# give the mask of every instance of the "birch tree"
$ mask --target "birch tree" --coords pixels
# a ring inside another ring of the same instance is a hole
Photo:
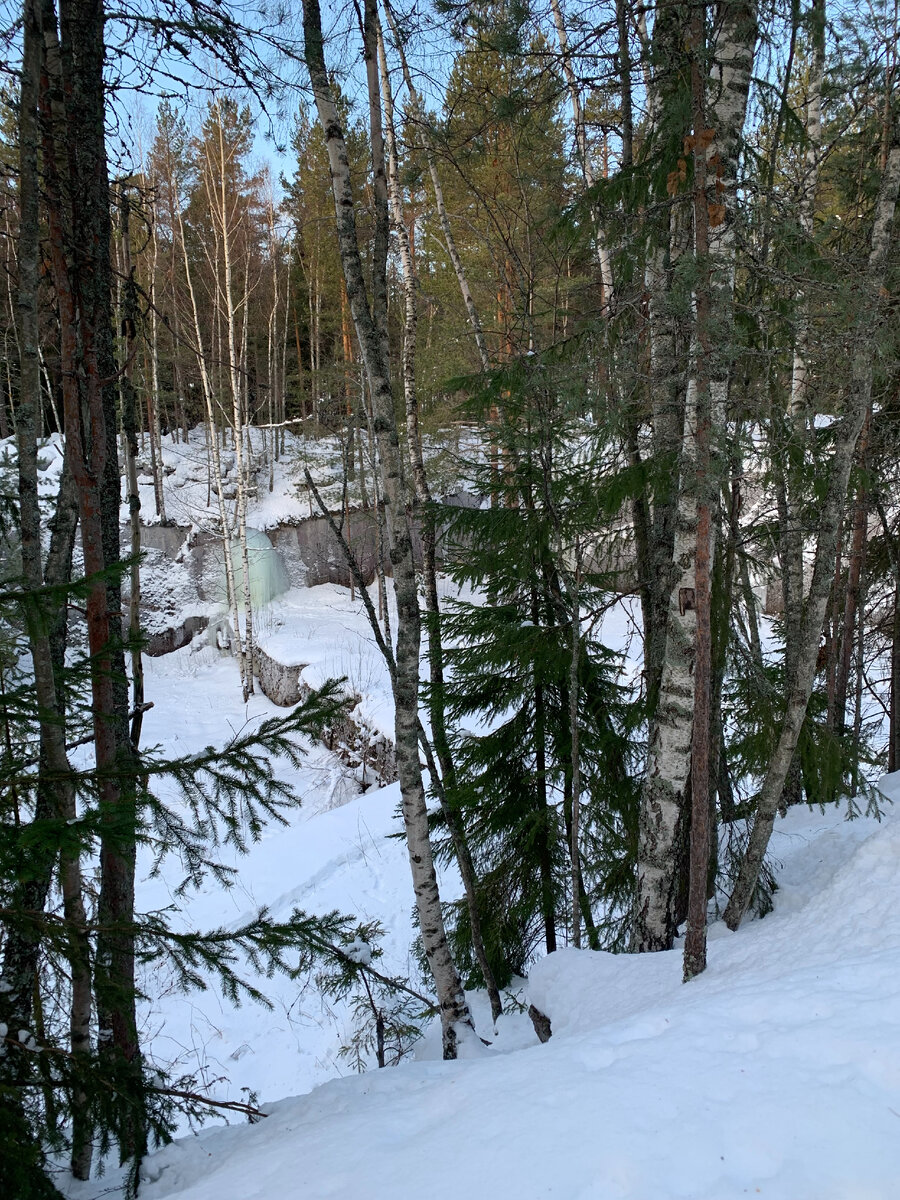
[[[389,214],[377,62],[377,14],[373,0],[366,0],[364,15],[364,49],[367,77],[376,220],[371,300],[366,285],[358,239],[347,149],[325,61],[320,11],[317,0],[303,0],[305,58],[328,151],[340,252],[349,303],[373,404],[397,607],[396,669],[393,681],[395,709],[395,738],[404,820],[423,946],[435,983],[441,1011],[444,1058],[456,1058],[459,1038],[473,1027],[461,983],[448,947],[429,836],[424,786],[418,748],[418,708],[420,615],[404,473],[395,418],[387,330],[387,263]]]
[[[503,1010],[499,990],[485,949],[478,904],[476,875],[462,817],[456,802],[456,774],[447,731],[445,708],[444,660],[440,622],[441,616],[437,583],[435,516],[424,462],[418,416],[415,363],[418,310],[417,284],[410,240],[404,217],[393,100],[383,37],[379,23],[376,33],[382,98],[384,106],[387,180],[393,226],[399,244],[405,317],[402,353],[402,371],[407,423],[407,444],[423,547],[423,573],[427,614],[428,653],[430,676],[430,716],[436,755],[441,769],[440,787],[442,810],[450,831],[464,886],[473,948],[490,999],[493,1021],[497,1021]]]
[[[680,427],[675,492],[657,498],[656,532],[658,561],[672,529],[672,557],[661,576],[672,583],[666,595],[666,632],[649,633],[651,653],[659,649],[660,679],[652,715],[646,779],[642,796],[633,937],[635,950],[670,949],[683,908],[677,892],[682,882],[693,744],[698,756],[709,757],[708,677],[704,672],[698,687],[707,694],[701,704],[702,724],[695,726],[698,613],[697,555],[704,564],[700,584],[704,641],[708,634],[708,573],[712,546],[712,515],[719,489],[711,470],[710,448],[722,429],[730,375],[728,347],[733,340],[732,303],[735,270],[733,229],[739,148],[746,112],[757,31],[755,5],[740,2],[723,5],[715,42],[707,60],[703,25],[684,28],[681,34],[691,48],[692,69],[703,71],[702,87],[695,85],[693,133],[684,137],[683,154],[694,159],[693,251],[701,280],[692,297],[691,359],[684,402],[671,394],[678,377],[673,342],[671,295],[659,301],[661,375],[665,362],[668,379],[659,379],[669,398],[657,407],[654,432],[663,464],[671,462],[674,437]],[[677,240],[683,236],[684,207],[671,216]],[[670,176],[670,190],[677,195],[683,166],[677,164]],[[708,781],[702,770],[696,779],[706,792]],[[713,339],[719,348],[714,359],[709,354]],[[697,798],[698,805],[707,803],[705,794]],[[708,126],[699,120],[708,111]]]
[[[235,295],[235,261],[237,234],[236,196],[229,193],[228,182],[233,173],[232,161],[240,143],[227,145],[225,133],[225,102],[220,99],[211,108],[209,116],[210,130],[204,144],[206,163],[204,181],[223,266],[222,276],[215,275],[215,294],[226,336],[228,377],[231,399],[231,421],[236,479],[236,502],[235,523],[241,563],[241,593],[244,623],[243,632],[235,630],[242,667],[244,699],[254,692],[254,635],[247,527],[247,495],[249,484],[249,469],[245,461],[245,406],[243,402],[248,301],[246,285],[242,304],[245,336],[242,341],[237,328],[239,303]],[[244,241],[246,279],[249,275],[249,245]],[[225,557],[231,557],[232,546],[226,541]],[[239,607],[235,606],[235,620],[241,620]]]

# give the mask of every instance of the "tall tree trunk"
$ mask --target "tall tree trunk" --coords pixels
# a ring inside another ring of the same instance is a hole
[[[158,259],[159,249],[157,222],[157,200],[153,198],[150,206],[151,234],[150,295],[150,350],[151,384],[148,399],[148,421],[151,449],[151,467],[153,474],[155,506],[162,526],[168,524],[165,506],[161,427],[160,422],[159,353],[157,295]]]
[[[219,229],[223,268],[223,279],[217,286],[217,293],[224,302],[223,318],[227,343],[228,378],[232,402],[232,424],[236,479],[236,525],[242,565],[242,592],[244,608],[244,631],[236,630],[238,652],[241,656],[244,699],[254,692],[254,648],[252,603],[247,534],[247,495],[249,472],[244,453],[244,421],[242,399],[242,369],[245,344],[238,353],[233,276],[233,230],[229,212],[226,182],[227,162],[221,105],[215,107],[217,125],[219,160],[207,164],[213,176],[207,182],[214,219]],[[235,605],[236,620],[240,620],[239,605]],[[230,544],[225,553],[231,554]],[[244,309],[246,315],[246,295]]]
[[[846,729],[849,686],[858,613],[861,609],[862,587],[868,536],[868,497],[865,482],[860,482],[853,508],[853,523],[842,618],[838,643],[838,655],[834,694],[834,731],[842,736]],[[871,419],[871,409],[867,414],[861,435],[857,455],[861,472],[865,479],[868,435]]]
[[[376,13],[372,0],[365,0],[364,31],[376,216],[372,280],[372,303],[370,308],[357,236],[354,203],[347,150],[326,67],[318,0],[303,0],[305,55],[329,156],[339,247],[349,302],[371,392],[382,476],[398,615],[396,674],[394,686],[396,751],[410,863],[424,949],[434,979],[441,1010],[444,1057],[455,1058],[460,1030],[473,1027],[461,983],[447,943],[428,829],[427,809],[418,748],[418,710],[420,618],[411,535],[387,354],[387,298],[388,200],[383,148],[377,68]]]
[[[878,514],[894,580],[894,601],[891,627],[890,680],[887,761],[888,773],[900,770],[900,546],[897,535],[892,528],[881,497],[876,492],[874,501]]]
[[[571,814],[569,836],[571,871],[572,943],[575,948],[581,948],[582,897],[584,890],[582,878],[580,843],[581,773],[579,709],[580,692],[581,634],[580,593],[581,557],[580,548],[576,547],[576,562],[570,590],[571,618],[571,657],[569,679],[569,713]]]
[[[407,422],[407,438],[422,545],[430,678],[429,707],[435,752],[441,771],[441,802],[462,877],[474,953],[488,992],[494,1023],[502,1013],[501,997],[485,948],[477,897],[477,876],[462,817],[456,802],[456,773],[446,726],[444,673],[436,563],[436,527],[422,449],[415,377],[415,357],[418,311],[417,284],[408,230],[404,220],[391,89],[380,24],[377,31],[379,63],[385,114],[385,138],[387,150],[387,177],[393,222],[399,245],[404,296],[404,336],[402,358],[402,372]]]
[[[686,487],[696,506],[696,541],[694,559],[694,602],[696,621],[693,668],[694,694],[691,739],[691,813],[688,904],[683,973],[685,982],[706,970],[707,882],[710,850],[709,819],[710,771],[710,714],[712,657],[711,634],[711,561],[713,550],[712,513],[716,504],[717,486],[711,474],[711,431],[712,422],[710,318],[711,312],[710,213],[707,192],[706,106],[704,77],[705,39],[703,10],[695,6],[691,18],[691,77],[694,175],[693,198],[694,248],[697,264],[697,282],[695,288],[694,372],[692,382],[697,402],[688,401],[688,423],[693,419],[694,431],[691,450],[693,478]]]
[[[41,398],[38,296],[40,254],[38,165],[40,145],[38,112],[42,55],[42,14],[39,0],[28,0],[23,9],[23,57],[18,120],[19,178],[18,286],[15,311],[20,372],[17,435],[21,544],[26,626],[29,637],[39,715],[42,777],[45,765],[49,776],[39,781],[33,821],[58,820],[70,810],[71,776],[65,750],[65,729],[60,721],[50,637],[53,615],[42,596],[41,525],[38,497],[36,412]],[[18,1030],[32,1031],[36,1026],[35,997],[39,992],[40,934],[11,922],[6,925],[1,964],[4,987],[0,993],[0,1015],[5,1037],[0,1058],[0,1084],[5,1092],[0,1121],[4,1144],[9,1148],[0,1167],[0,1181],[11,1196],[27,1189],[37,1197],[59,1195],[44,1172],[43,1149],[31,1135],[20,1091],[31,1075],[31,1063]],[[14,909],[42,914],[51,884],[56,853],[45,837],[12,894]]]
[[[144,1097],[135,1008],[135,960],[133,939],[137,764],[128,726],[128,699],[122,643],[119,561],[119,513],[120,491],[115,412],[115,364],[112,341],[109,182],[105,148],[104,35],[105,15],[102,0],[60,0],[58,44],[52,0],[45,0],[44,33],[47,46],[46,109],[49,127],[44,142],[52,268],[60,321],[60,353],[67,454],[77,489],[84,566],[91,583],[87,601],[87,626],[91,663],[94,741],[100,817],[100,887],[94,981],[98,1020],[98,1043],[112,1084],[123,1098],[115,1131],[122,1158],[139,1162],[146,1148]]]
[[[804,585],[803,483],[804,463],[808,447],[809,393],[810,303],[804,289],[800,287],[795,297],[797,320],[792,366],[790,400],[784,432],[784,443],[774,449],[779,461],[777,469],[784,477],[780,545],[784,600],[785,670],[789,676],[796,670],[802,628]],[[798,210],[799,228],[806,239],[812,242],[822,131],[822,93],[825,63],[826,0],[813,0],[811,11],[811,55],[805,117],[806,147]],[[787,803],[800,801],[802,793],[799,761],[790,767],[791,788]]]
[[[796,654],[787,683],[787,703],[779,737],[762,784],[750,838],[724,917],[729,928],[736,930],[752,900],[812,690],[818,647],[826,610],[852,462],[871,400],[874,363],[874,343],[885,309],[884,285],[900,179],[900,123],[894,110],[886,139],[884,166],[876,204],[867,271],[862,282],[860,307],[855,323],[844,414],[835,434],[835,449],[829,465],[828,487],[820,510],[812,581],[804,610]]]
[[[687,386],[685,411],[672,390],[678,378],[677,327],[672,314],[669,271],[659,259],[653,267],[660,293],[658,304],[651,293],[651,325],[656,348],[651,350],[651,376],[659,381],[660,397],[654,396],[654,430],[657,472],[680,463],[654,504],[655,565],[651,595],[654,618],[648,641],[648,687],[652,712],[647,772],[641,800],[637,876],[631,945],[637,950],[670,949],[679,923],[689,780],[692,772],[698,621],[698,523],[712,559],[712,510],[718,494],[710,452],[716,438],[706,425],[723,421],[730,374],[729,348],[733,340],[734,222],[737,206],[737,168],[757,34],[756,5],[739,0],[725,5],[712,57],[712,70],[717,74],[715,103],[709,107],[708,123],[685,139],[684,151],[694,153],[695,171],[701,170],[704,195],[701,205],[695,177],[694,248],[703,275],[703,260],[708,259],[708,283],[695,290],[691,344],[694,361]],[[696,41],[704,30],[670,28],[659,30],[660,48],[685,42],[697,56]],[[674,210],[670,257],[683,254],[683,208]],[[701,58],[704,94],[711,65]],[[707,805],[708,783],[695,803]],[[709,753],[708,727],[702,740],[704,756]],[[679,180],[675,171],[669,185],[677,192]]]
[[[134,746],[139,746],[144,707],[144,687],[142,653],[140,645],[140,554],[141,550],[140,503],[137,468],[138,447],[136,422],[137,400],[132,376],[138,315],[137,292],[131,259],[130,234],[130,202],[125,185],[120,185],[119,205],[123,271],[121,318],[124,360],[120,369],[120,384],[127,498],[129,514],[131,564],[130,569],[129,622],[133,709],[131,728],[131,739]]]
[[[203,343],[199,312],[190,266],[185,237],[183,219],[179,208],[177,215],[177,225],[194,328],[195,350],[200,375],[206,415],[209,451],[223,541],[223,553],[227,604],[234,625],[235,653],[239,667],[242,689],[247,695],[246,664],[243,649],[239,607],[231,549],[232,531],[225,503],[221,456],[216,432],[214,395]]]

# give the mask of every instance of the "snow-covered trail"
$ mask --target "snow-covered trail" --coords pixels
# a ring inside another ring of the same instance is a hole
[[[261,1124],[212,1130],[174,1144],[149,1158],[142,1194],[148,1200],[400,1200],[475,1197],[522,1200],[533,1197],[721,1200],[757,1195],[776,1200],[894,1200],[900,1193],[900,813],[886,805],[884,820],[845,821],[839,812],[794,811],[778,825],[774,849],[782,864],[774,914],[733,934],[714,926],[707,974],[684,987],[679,952],[634,958],[565,950],[537,964],[530,982],[531,997],[553,1018],[554,1039],[506,1053],[492,1049],[452,1064],[428,1061],[329,1082],[300,1098],[277,1103]],[[372,800],[366,797],[309,825],[354,820]],[[900,778],[888,784],[900,800]]]

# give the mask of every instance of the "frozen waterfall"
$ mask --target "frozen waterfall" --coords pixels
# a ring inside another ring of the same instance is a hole
[[[251,602],[254,609],[266,604],[289,589],[290,584],[286,568],[279,554],[265,533],[248,527],[246,531],[249,569]],[[232,538],[230,546],[235,586],[239,602],[243,606],[243,565],[240,541]],[[221,570],[220,589],[220,602],[227,603],[224,563]]]

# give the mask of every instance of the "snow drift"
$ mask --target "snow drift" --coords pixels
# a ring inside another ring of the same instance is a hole
[[[166,1147],[146,1162],[143,1197],[188,1200],[396,1200],[460,1198],[598,1200],[724,1200],[755,1195],[774,1200],[892,1200],[900,1190],[900,808],[885,804],[883,821],[796,810],[777,825],[773,848],[781,863],[775,912],[731,935],[719,924],[711,930],[709,971],[682,986],[680,952],[636,957],[563,950],[535,965],[529,997],[551,1017],[555,1035],[546,1046],[524,1036],[522,1015],[503,1018],[491,1050],[457,1063],[422,1061],[326,1083],[305,1096],[272,1105],[259,1125],[213,1129]],[[900,800],[900,775],[885,780],[884,789]],[[316,823],[340,816],[324,812]]]

